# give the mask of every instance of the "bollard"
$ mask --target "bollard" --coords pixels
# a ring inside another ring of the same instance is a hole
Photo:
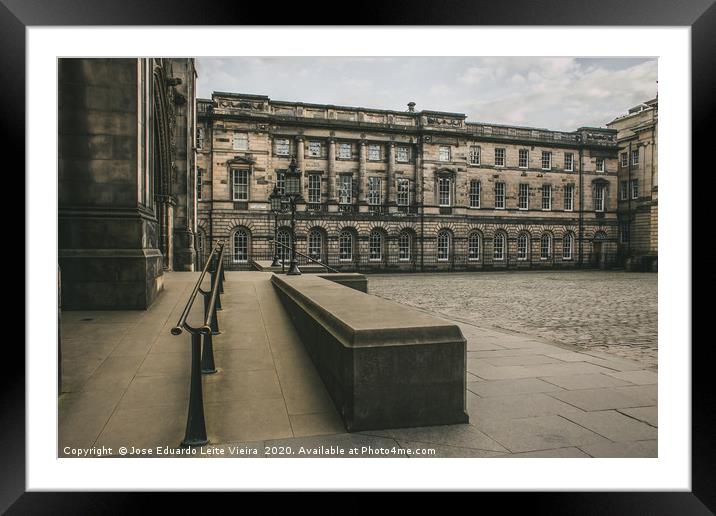
[[[187,447],[194,446],[201,446],[209,443],[206,434],[203,401],[200,357],[201,353],[201,334],[192,332],[191,337],[192,356],[191,365],[190,395],[186,431],[181,446]]]

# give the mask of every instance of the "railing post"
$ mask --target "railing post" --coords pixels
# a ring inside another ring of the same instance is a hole
[[[201,370],[202,374],[212,374],[218,372],[215,366],[213,350],[213,338],[212,333],[207,333],[203,335],[203,340],[201,362]]]
[[[203,402],[201,370],[200,358],[201,352],[201,336],[197,333],[191,333],[192,358],[191,365],[191,376],[190,393],[188,413],[185,435],[181,445],[186,447],[191,446],[201,446],[208,443],[206,432]]]

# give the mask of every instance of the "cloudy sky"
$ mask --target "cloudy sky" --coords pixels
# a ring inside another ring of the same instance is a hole
[[[523,125],[560,130],[573,130],[580,126],[602,126],[631,107],[655,97],[657,85],[657,60],[653,58],[489,57],[243,57],[239,58],[197,58],[199,97],[210,98],[212,91],[263,94],[277,100],[296,101],[398,110],[406,110],[407,102],[416,101],[416,109],[466,113],[469,121]]]

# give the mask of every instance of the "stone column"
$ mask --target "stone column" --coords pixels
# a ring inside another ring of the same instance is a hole
[[[332,137],[329,141],[328,146],[327,185],[327,198],[329,203],[336,203],[336,194],[335,183],[336,179],[335,174],[335,162],[336,158],[335,153],[335,141]]]
[[[359,204],[365,204],[366,201],[365,196],[365,189],[363,184],[365,179],[366,173],[367,152],[366,143],[364,140],[361,140],[359,148],[359,168],[357,182],[357,189],[356,196]]]
[[[395,154],[396,146],[395,142],[390,142],[388,146],[388,164],[386,178],[385,205],[389,205],[391,202],[396,203],[395,192]]]

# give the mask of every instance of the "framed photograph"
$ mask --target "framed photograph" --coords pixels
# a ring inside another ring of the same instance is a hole
[[[3,67],[7,75],[4,109],[17,149],[25,130],[27,287],[25,367],[7,375],[6,441],[3,509],[40,512],[39,491],[72,491],[51,499],[54,509],[110,504],[122,494],[90,496],[82,491],[195,490],[246,491],[532,491],[538,512],[566,513],[577,510],[700,514],[713,509],[713,397],[707,381],[708,347],[691,347],[691,170],[704,158],[692,135],[706,134],[711,105],[714,7],[708,2],[661,6],[562,2],[498,6],[415,4],[409,9],[383,6],[374,21],[358,10],[355,25],[314,26],[304,12],[292,26],[274,26],[252,7],[221,8],[187,2],[148,9],[113,3],[2,1]]]

